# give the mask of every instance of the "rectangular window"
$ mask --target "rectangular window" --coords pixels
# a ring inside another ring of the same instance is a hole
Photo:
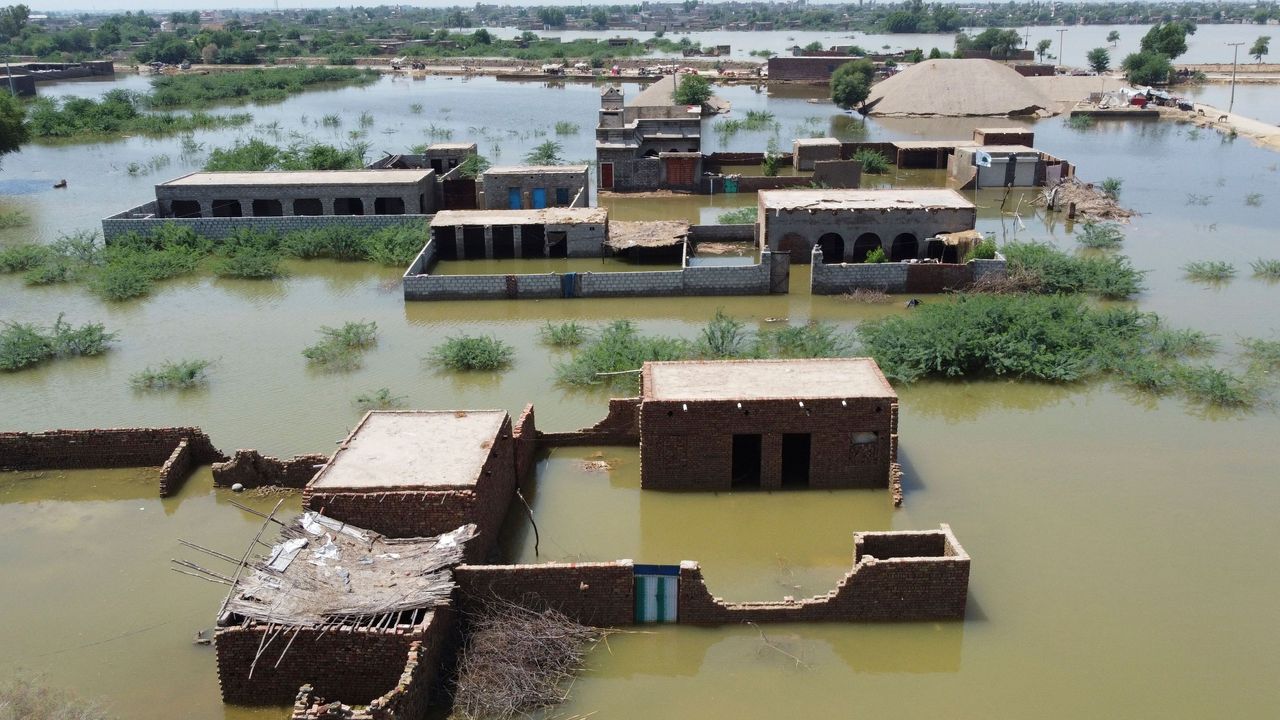
[[[569,188],[555,188],[555,202],[557,206],[567,206],[570,202],[570,196]]]

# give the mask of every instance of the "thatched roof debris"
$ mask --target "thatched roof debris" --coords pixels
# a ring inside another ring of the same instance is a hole
[[[1107,195],[1098,187],[1091,183],[1084,183],[1073,177],[1064,180],[1053,188],[1045,188],[1035,200],[1036,205],[1053,210],[1067,211],[1071,204],[1075,205],[1076,218],[1086,220],[1099,220],[1126,221],[1137,213],[1132,210],[1121,207],[1114,198]]]

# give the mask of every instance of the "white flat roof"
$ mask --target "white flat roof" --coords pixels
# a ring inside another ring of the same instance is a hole
[[[805,189],[760,191],[758,200],[766,210],[797,210],[926,209],[930,208],[971,209],[975,206],[954,190],[948,189],[889,189]]]
[[[343,443],[330,461],[311,481],[311,487],[324,490],[351,489],[360,491],[447,486],[457,487],[474,485],[507,416],[506,411],[380,412],[370,412]]]
[[[483,174],[528,174],[532,173],[565,174],[570,173],[579,174],[587,172],[588,166],[584,164],[580,165],[523,165],[493,166],[486,170]]]
[[[819,138],[799,138],[792,141],[799,146],[817,146],[842,145],[841,141],[835,138],[825,137]]]
[[[608,219],[608,211],[604,208],[559,207],[555,208],[510,210],[447,210],[436,213],[431,222],[431,227],[474,225],[566,224],[605,224]]]
[[[165,182],[160,186],[183,186],[310,185],[397,184],[419,183],[432,175],[432,169],[382,169],[378,170],[287,171],[235,172],[196,172]]]
[[[859,397],[896,398],[896,393],[872,358],[833,358],[827,359],[703,361],[646,362],[644,366],[644,399],[673,401],[686,400],[750,400],[827,398],[838,399]]]

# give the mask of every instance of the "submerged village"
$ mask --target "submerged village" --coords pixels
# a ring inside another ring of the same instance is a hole
[[[75,15],[17,5],[0,9],[9,91],[0,96],[0,604],[0,718],[374,719],[904,715],[1271,717],[1280,703],[1274,523],[1280,290],[1280,66],[1266,62],[1280,10],[1263,4],[983,6],[684,3],[637,6],[317,9]]]

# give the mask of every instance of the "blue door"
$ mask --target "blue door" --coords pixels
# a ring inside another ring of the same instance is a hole
[[[648,565],[636,564],[634,568],[634,595],[635,611],[634,618],[636,623],[677,623],[678,617],[679,565]]]
[[[533,209],[542,209],[547,207],[547,192],[545,188],[534,188],[531,193],[531,205]]]
[[[523,207],[520,189],[514,187],[509,189],[509,209],[523,209]]]

